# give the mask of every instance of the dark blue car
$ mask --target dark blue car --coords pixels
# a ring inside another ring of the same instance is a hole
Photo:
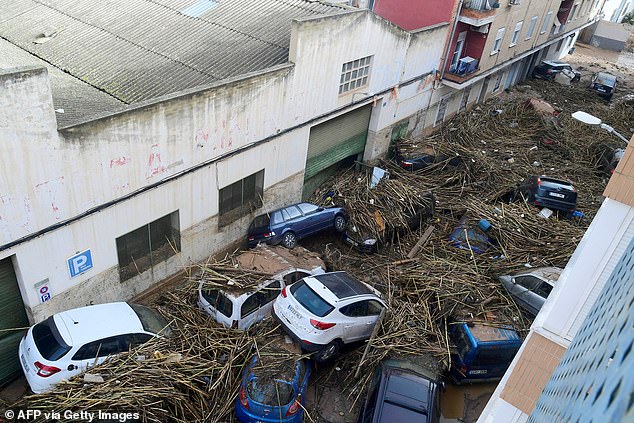
[[[346,225],[346,215],[343,209],[339,207],[324,208],[310,203],[298,203],[256,217],[249,226],[248,233],[248,239],[249,247],[253,247],[261,242],[273,245],[280,244],[290,249],[296,246],[298,240],[319,232],[330,229],[334,229],[339,232],[344,232]]]
[[[311,371],[311,364],[310,360],[301,359],[295,362],[289,361],[281,363],[266,363],[259,360],[257,354],[244,371],[239,394],[236,403],[235,410],[238,420],[245,423],[267,422],[284,423],[301,423],[303,416],[303,407],[305,394]]]

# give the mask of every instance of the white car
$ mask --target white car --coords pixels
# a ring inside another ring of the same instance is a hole
[[[239,281],[231,281],[227,284],[218,284],[213,274],[210,282],[206,280],[205,271],[200,275],[201,279],[198,289],[198,306],[206,313],[213,317],[215,321],[227,327],[242,329],[247,329],[270,315],[273,302],[283,288],[306,276],[324,273],[325,264],[311,252],[298,246],[291,251],[279,246],[269,246],[262,244],[253,249],[243,252],[235,260],[235,266],[236,275],[243,271],[256,271],[257,273],[247,273],[248,277]],[[232,276],[230,272],[226,275]],[[263,276],[267,274],[272,276]]]
[[[293,269],[285,273],[265,280],[254,287],[243,288],[235,285],[219,289],[217,285],[210,285],[203,281],[199,283],[199,290],[198,306],[206,313],[213,317],[215,321],[226,327],[241,329],[246,329],[270,315],[273,302],[285,286],[311,274],[311,270]],[[323,273],[321,267],[313,270]]]
[[[320,363],[331,358],[338,352],[342,345],[369,338],[382,310],[387,307],[378,291],[344,272],[332,272],[307,277],[283,289],[274,303],[272,314],[295,340],[299,342],[302,349],[307,352],[313,352],[313,358]]]
[[[126,351],[147,341],[160,334],[166,336],[169,332],[168,322],[155,311],[144,306],[122,302],[116,302],[73,309],[56,314],[30,328],[19,344],[19,356],[23,371],[33,393],[42,393],[50,390],[59,382],[70,378],[104,361],[110,356]]]

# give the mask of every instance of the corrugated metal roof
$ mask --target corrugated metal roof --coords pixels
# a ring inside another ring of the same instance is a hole
[[[110,0],[106,2],[96,2],[89,0],[3,0],[0,4],[0,37],[20,48],[53,67],[71,75],[121,103],[131,104],[273,66],[287,61],[292,19],[304,17],[339,13],[343,10],[339,7],[308,0],[215,0],[215,6],[204,10],[197,8],[198,18],[183,13],[199,4],[201,0]],[[44,33],[54,33],[53,37],[34,43]],[[90,117],[78,111],[78,121]],[[53,86],[54,98],[63,95]],[[12,62],[5,57],[1,62],[10,67]],[[72,104],[68,104],[64,109],[73,109]]]

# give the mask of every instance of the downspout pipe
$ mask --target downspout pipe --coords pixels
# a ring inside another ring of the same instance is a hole
[[[450,51],[455,34],[461,11],[463,6],[464,0],[459,0],[459,5],[457,9],[457,12],[454,18],[454,21],[450,37],[446,47],[444,59],[442,60],[442,64],[440,76],[441,81],[444,76],[446,67],[446,61],[449,56],[449,51]]]

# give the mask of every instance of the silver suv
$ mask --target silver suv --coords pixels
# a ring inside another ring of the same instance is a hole
[[[543,267],[541,268],[535,268],[528,271],[510,275],[499,276],[499,279],[509,293],[520,307],[524,308],[527,312],[534,316],[538,313],[559,277],[563,269],[556,267]]]

